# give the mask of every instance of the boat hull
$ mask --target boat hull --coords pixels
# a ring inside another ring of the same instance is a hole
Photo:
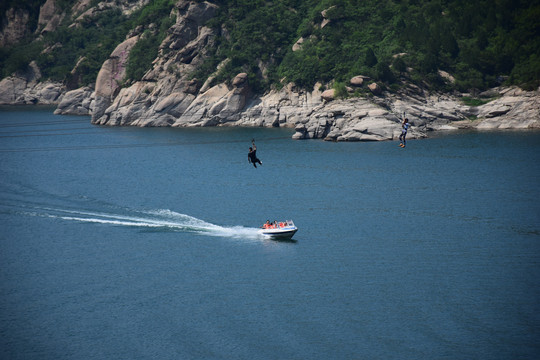
[[[295,227],[287,227],[289,228],[271,229],[265,229],[258,231],[262,234],[273,239],[291,239],[297,231],[298,229]]]

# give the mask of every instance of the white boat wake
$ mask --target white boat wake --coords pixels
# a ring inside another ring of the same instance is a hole
[[[124,227],[138,228],[144,231],[167,232],[181,232],[221,237],[249,240],[263,240],[267,238],[259,232],[260,228],[230,225],[224,226],[211,223],[192,216],[167,209],[157,209],[153,210],[141,209],[136,209],[120,206],[84,196],[61,196],[49,193],[19,184],[8,184],[0,185],[0,213],[9,214],[16,214],[57,219],[68,221]]]
[[[196,233],[212,236],[225,237],[243,239],[264,239],[264,236],[259,233],[259,229],[241,226],[222,226],[210,223],[194,217],[176,212],[167,209],[163,209],[144,211],[132,211],[124,209],[127,213],[132,213],[127,215],[92,211],[54,208],[50,207],[34,207],[32,212],[27,210],[23,212],[29,215],[53,218],[65,220],[118,226],[135,227],[166,231],[172,231]]]

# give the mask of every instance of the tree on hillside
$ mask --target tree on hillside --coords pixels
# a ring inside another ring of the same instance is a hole
[[[375,66],[378,62],[377,58],[372,48],[370,47],[369,46],[366,50],[364,60],[365,65],[369,67],[371,67]]]

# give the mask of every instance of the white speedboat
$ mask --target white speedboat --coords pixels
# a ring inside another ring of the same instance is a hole
[[[268,221],[263,225],[261,230],[258,232],[274,239],[278,239],[287,240],[292,238],[294,234],[299,230],[294,224],[293,220],[288,220],[284,221],[271,223]]]

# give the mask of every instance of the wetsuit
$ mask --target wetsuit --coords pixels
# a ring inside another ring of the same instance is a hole
[[[260,163],[258,164],[262,165],[262,163],[256,156],[256,147],[254,146],[253,150],[248,153],[248,161],[252,163],[255,168],[257,167],[256,164],[256,163]]]
[[[404,147],[406,144],[406,139],[407,131],[410,125],[408,122],[406,123],[404,123],[402,127],[403,127],[401,135],[400,134],[399,139],[402,143]]]

